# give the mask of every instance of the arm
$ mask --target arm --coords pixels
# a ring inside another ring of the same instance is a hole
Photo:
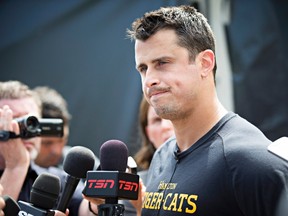
[[[30,161],[29,151],[27,150],[20,139],[10,139],[7,141],[0,141],[0,163],[1,169],[5,169],[1,177],[0,182],[3,187],[3,194],[6,194],[10,196],[14,199],[17,200],[23,184],[27,173]],[[3,109],[0,109],[0,130],[11,131],[16,132],[14,133],[19,134],[19,127],[16,121],[12,120],[12,111],[8,106],[4,106]],[[13,187],[10,186],[13,185]]]

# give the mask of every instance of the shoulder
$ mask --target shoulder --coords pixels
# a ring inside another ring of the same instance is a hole
[[[145,186],[146,184],[148,172],[148,170],[141,170],[143,171],[139,171],[138,174],[144,184]]]
[[[175,136],[174,136],[170,138],[157,149],[154,154],[150,165],[151,166],[156,163],[157,164],[162,163],[166,160],[172,156],[173,159],[174,157],[174,152],[176,151],[177,143]]]
[[[222,142],[224,154],[225,153],[227,157],[231,154],[241,155],[242,154],[254,155],[253,157],[261,156],[267,154],[267,147],[271,142],[258,128],[246,120],[235,114],[233,117],[226,121],[223,125],[217,132],[218,139]],[[255,154],[258,152],[262,152],[264,154]]]
[[[176,142],[177,144],[176,137],[174,136],[172,136],[155,151],[156,154],[162,154],[174,152],[176,148]]]
[[[288,176],[288,163],[269,152],[268,147],[272,142],[255,126],[246,120],[237,115],[236,115],[228,121],[226,123],[217,133],[218,138],[221,142],[223,154],[226,162],[227,167],[231,172],[234,179],[250,180],[254,179],[272,181],[270,180],[276,181],[283,175]]]

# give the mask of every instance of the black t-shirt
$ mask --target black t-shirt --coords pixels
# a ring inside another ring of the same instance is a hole
[[[148,216],[161,215],[170,216],[186,215],[201,216],[274,216],[279,197],[284,190],[288,197],[288,163],[272,154],[267,151],[267,147],[271,142],[263,134],[263,133],[251,124],[234,113],[228,113],[204,136],[184,152],[177,153],[177,146],[175,138],[170,139],[156,151],[149,169],[144,202],[142,206],[142,216]]]

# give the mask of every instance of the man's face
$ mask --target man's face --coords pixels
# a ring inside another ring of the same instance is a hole
[[[180,46],[179,46],[176,34],[173,30],[169,30],[165,29],[158,32],[145,41],[136,40],[135,47],[135,53],[136,67],[141,76],[142,84],[142,89],[146,99],[154,108],[157,114],[162,118],[173,120],[184,118],[192,112],[200,99],[198,94],[199,92],[199,85],[201,82],[201,75],[198,69],[199,65],[196,58],[194,63],[189,58],[189,54],[188,50]]]
[[[29,115],[32,115],[37,117],[38,119],[40,116],[40,111],[38,107],[33,98],[23,98],[21,99],[4,99],[0,100],[0,105],[1,109],[5,104],[9,106],[13,113],[13,118],[17,118],[22,117]],[[25,139],[21,139],[27,150],[28,150],[30,154],[30,158],[33,160],[35,159],[41,147],[41,138],[39,137],[33,137],[35,138]]]
[[[69,132],[68,126],[64,126],[64,136],[62,137],[42,137],[41,148],[41,149],[35,161],[35,163],[43,167],[57,166],[61,160],[62,158],[63,153],[63,149],[66,144],[68,140],[68,136]]]

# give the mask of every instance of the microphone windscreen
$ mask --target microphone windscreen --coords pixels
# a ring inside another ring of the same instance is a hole
[[[37,207],[44,209],[52,209],[56,203],[57,200],[60,192],[60,180],[58,176],[51,174],[47,173],[43,173],[37,177],[32,186],[32,188],[30,194],[30,202]]]
[[[125,172],[125,171],[127,167],[128,153],[128,149],[126,145],[122,142],[118,140],[109,140],[104,143],[100,148],[100,153],[99,151],[100,158],[100,162],[101,170],[112,171],[116,171]]]
[[[95,156],[93,152],[89,149],[85,147],[81,146],[75,146],[70,149],[68,153],[64,159],[63,166],[64,171],[69,174],[69,175],[80,179],[81,178],[86,178],[86,174],[88,170],[93,170],[95,161]]]
[[[4,195],[3,198],[5,202],[5,204],[6,204],[4,209],[3,210],[4,214],[8,216],[17,216],[19,211],[20,211],[20,207],[19,207],[18,203],[9,196],[8,195]]]

